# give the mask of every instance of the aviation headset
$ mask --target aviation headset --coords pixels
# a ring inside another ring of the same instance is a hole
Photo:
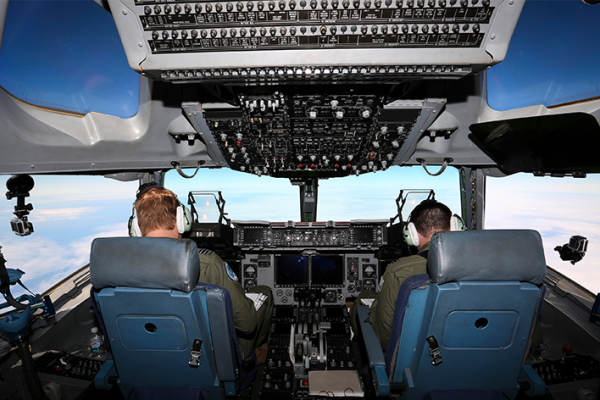
[[[152,189],[168,190],[154,182],[152,182],[141,185],[136,194],[136,199],[133,205],[131,218],[130,216],[128,223],[129,236],[134,237],[141,237],[142,235],[139,225],[135,206],[137,202],[141,197]],[[190,231],[192,224],[192,218],[190,210],[181,203],[174,194],[173,194],[177,200],[178,204],[176,212],[176,226],[179,233],[182,234],[185,232]]]
[[[416,227],[413,222],[411,222],[414,210],[409,216],[408,221],[403,228],[403,235],[406,242],[409,246],[419,246],[420,242],[418,233]],[[452,214],[450,220],[450,231],[460,231],[464,230],[464,224],[461,218],[456,214]],[[431,206],[438,204],[442,204],[434,200],[425,200],[419,204],[419,206],[422,204],[431,204]]]

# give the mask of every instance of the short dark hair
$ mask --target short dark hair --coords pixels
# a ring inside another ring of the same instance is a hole
[[[432,200],[425,200],[414,208],[410,215],[410,220],[415,226],[418,232],[425,237],[441,231],[449,231],[452,214],[451,210],[445,204]]]
[[[140,229],[143,236],[154,230],[161,229],[165,229],[169,230],[176,228],[176,222],[177,208],[180,204],[175,194],[169,190],[163,188],[159,186],[154,186],[140,194],[135,204],[136,212]]]

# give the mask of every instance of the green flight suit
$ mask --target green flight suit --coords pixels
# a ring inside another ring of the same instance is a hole
[[[411,276],[427,273],[427,259],[418,254],[403,258],[387,266],[386,270],[383,276],[383,283],[369,311],[369,316],[366,320],[371,323],[384,351],[385,351],[391,336],[395,307],[400,287],[404,280]],[[428,250],[430,243],[428,242],[418,251],[421,253]]]
[[[232,303],[234,324],[238,339],[246,357],[250,355],[252,350],[266,342],[272,321],[273,297],[270,289],[265,286],[257,286],[248,291],[265,294],[268,298],[259,309],[255,310],[253,301],[245,296],[245,292],[238,279],[229,266],[213,251],[199,248],[200,268],[199,282],[214,284],[227,289],[230,294]]]

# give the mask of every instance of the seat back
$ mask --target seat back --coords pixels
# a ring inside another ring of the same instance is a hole
[[[90,266],[93,294],[103,321],[118,375],[120,388],[127,399],[133,390],[140,398],[145,393],[155,396],[161,392],[179,396],[189,394],[196,398],[202,393],[205,398],[217,399],[236,394],[240,386],[240,366],[239,351],[232,318],[231,301],[226,290],[215,285],[197,284],[200,268],[196,245],[193,241],[185,239],[151,238],[100,238],[92,243]]]
[[[386,355],[390,382],[405,382],[407,389],[405,393],[407,398],[421,399],[432,390],[460,392],[466,390],[501,392],[512,400],[520,390],[517,381],[528,350],[543,294],[543,283],[546,267],[541,238],[537,231],[523,230],[487,230],[489,231],[439,232],[432,237],[428,258],[429,283],[426,276],[415,277],[400,289],[396,313],[404,316],[394,320],[394,331]]]

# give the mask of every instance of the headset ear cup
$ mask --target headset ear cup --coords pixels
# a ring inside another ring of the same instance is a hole
[[[182,234],[191,230],[192,223],[192,219],[190,210],[183,205],[180,205],[177,209],[177,213],[176,220],[177,228],[179,233]]]
[[[128,226],[129,228],[129,236],[132,237],[142,237],[141,231],[138,223],[137,216],[131,216],[129,220]]]
[[[456,214],[455,214],[451,216],[450,227],[450,231],[461,231],[465,230],[464,222],[463,221],[461,217]]]
[[[414,246],[418,247],[420,243],[419,237],[415,226],[412,222],[408,222],[410,223],[405,224],[403,229],[403,233],[406,243],[410,246]]]

